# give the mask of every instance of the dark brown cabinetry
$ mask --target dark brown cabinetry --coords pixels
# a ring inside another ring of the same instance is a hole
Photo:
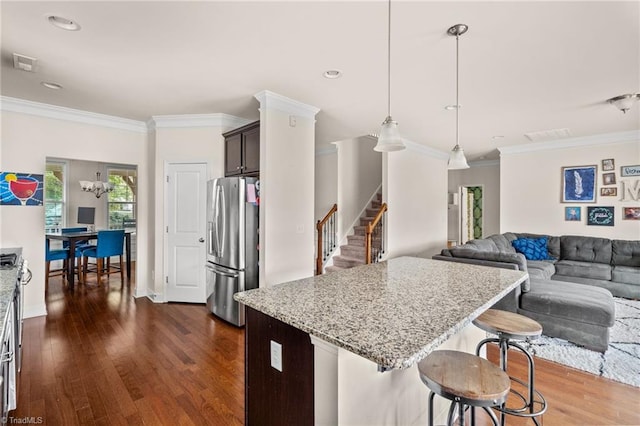
[[[223,134],[225,138],[225,176],[258,176],[260,168],[260,122],[258,121]]]

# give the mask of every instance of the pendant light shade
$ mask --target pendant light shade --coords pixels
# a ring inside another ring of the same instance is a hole
[[[449,157],[448,168],[450,170],[465,169],[470,167],[467,162],[462,148],[457,144],[452,150]]]
[[[456,37],[456,103],[455,107],[456,113],[456,143],[449,156],[448,169],[451,170],[463,169],[470,168],[465,157],[463,149],[459,146],[459,113],[460,109],[459,96],[459,36],[467,32],[468,26],[464,24],[458,24],[449,28],[447,32],[450,35]]]
[[[398,130],[398,123],[388,116],[382,124],[380,133],[377,144],[374,148],[375,151],[382,152],[388,152],[397,151],[405,149],[405,146]]]
[[[388,113],[386,118],[382,124],[377,143],[373,150],[380,152],[389,152],[402,150],[406,148],[403,142],[398,129],[398,123],[392,119],[390,112],[390,95],[391,91],[390,87],[391,81],[391,0],[389,0],[388,3],[388,106]]]

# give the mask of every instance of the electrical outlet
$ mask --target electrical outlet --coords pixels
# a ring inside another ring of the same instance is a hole
[[[270,342],[270,351],[271,367],[281,372],[282,372],[282,345],[272,340]]]
[[[304,233],[304,225],[297,225],[296,228],[296,233],[300,234]]]

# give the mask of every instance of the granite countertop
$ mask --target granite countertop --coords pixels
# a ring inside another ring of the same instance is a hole
[[[233,297],[239,302],[321,339],[375,362],[384,369],[408,368],[418,362],[526,279],[527,272],[411,257],[400,257],[376,264],[367,265],[263,288],[238,293]]]
[[[20,270],[22,249],[18,248],[12,249],[0,249],[0,254],[9,253],[14,253],[18,254],[18,261],[16,262],[16,266],[9,268],[0,268],[0,324],[2,327],[0,330],[4,329],[4,323],[6,319],[7,311],[13,299],[13,296],[16,283]]]

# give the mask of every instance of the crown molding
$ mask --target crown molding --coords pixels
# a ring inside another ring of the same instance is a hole
[[[416,152],[438,159],[444,160],[448,160],[449,154],[445,152],[420,144],[411,141],[404,138],[404,142],[406,146],[408,151]],[[392,155],[394,153],[389,153]]]
[[[315,115],[321,110],[319,108],[297,101],[267,90],[263,90],[253,96],[260,102],[260,108],[273,109],[293,115],[299,116],[311,119],[315,119]]]
[[[325,156],[329,155],[336,154],[338,150],[336,144],[332,142],[331,146],[318,149],[315,150],[315,156]]]
[[[540,142],[521,145],[507,146],[498,148],[500,152],[501,156],[533,152],[591,146],[609,144],[629,142],[640,140],[640,130],[634,130],[632,131],[622,132],[581,137],[570,138],[551,141]]]
[[[152,116],[147,125],[150,130],[161,128],[186,128],[209,127],[221,127],[225,129],[232,129],[243,126],[255,121],[223,113],[213,113],[209,114],[195,114],[173,115],[166,115]]]
[[[496,160],[485,160],[471,161],[468,163],[471,168],[478,167],[484,167],[499,166],[500,164],[500,160],[498,159]]]
[[[64,107],[10,97],[0,96],[0,107],[2,111],[14,112],[33,115],[42,117],[112,128],[140,133],[147,133],[147,124],[141,121],[85,111]]]

